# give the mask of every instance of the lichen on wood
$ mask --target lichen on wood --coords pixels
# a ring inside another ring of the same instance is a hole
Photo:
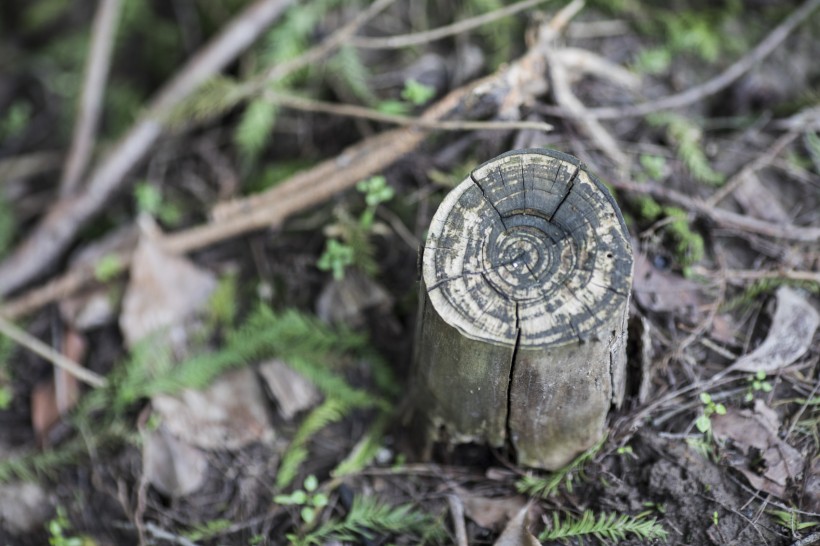
[[[497,446],[509,445],[523,465],[557,469],[601,438],[609,406],[621,404],[624,380],[626,321],[632,274],[632,251],[621,213],[607,189],[572,156],[550,150],[536,149],[508,152],[480,166],[444,199],[432,221],[422,257],[421,300],[415,362],[414,403],[429,425],[430,438],[461,442],[478,441]]]

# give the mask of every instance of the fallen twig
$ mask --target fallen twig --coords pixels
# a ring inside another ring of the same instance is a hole
[[[791,270],[771,270],[773,271],[727,269],[721,272],[716,272],[697,265],[692,267],[692,274],[703,276],[725,276],[728,282],[739,281],[775,280],[780,279],[802,282],[812,282],[820,285],[820,273],[811,271]]]
[[[711,220],[716,223],[727,227],[771,237],[812,243],[816,243],[820,238],[820,227],[808,226],[799,226],[791,224],[777,224],[753,218],[715,207],[711,207],[704,201],[690,197],[674,190],[650,183],[638,183],[623,181],[609,181],[612,186],[620,190],[641,194],[648,194],[669,201]]]
[[[83,173],[87,167],[95,141],[95,132],[100,117],[118,20],[121,10],[122,0],[101,0],[93,23],[90,50],[86,64],[85,75],[79,107],[70,149],[60,183],[60,196],[66,196],[75,193]]]
[[[53,349],[41,341],[15,325],[0,314],[0,332],[22,346],[26,348],[64,370],[78,379],[94,387],[103,387],[107,384],[105,378],[87,369]]]
[[[772,53],[791,33],[794,29],[806,20],[812,12],[820,6],[820,0],[808,0],[779,24],[754,48],[714,78],[680,93],[668,96],[657,100],[631,106],[588,108],[583,116],[598,119],[614,119],[641,116],[662,110],[681,108],[690,105],[718,92],[727,87]],[[560,117],[579,117],[578,113],[550,106],[541,106],[538,111]]]
[[[455,23],[426,31],[401,35],[382,37],[356,37],[351,40],[351,45],[359,48],[376,49],[396,49],[424,44],[466,32],[502,18],[507,17],[528,9],[546,1],[547,0],[526,0],[486,13],[470,18],[461,20]]]
[[[421,118],[402,115],[384,113],[370,108],[349,104],[337,104],[271,91],[266,91],[263,96],[275,103],[285,107],[312,112],[321,112],[336,115],[366,119],[399,125],[427,129],[460,131],[469,130],[535,130],[548,131],[552,130],[552,126],[544,122],[532,121],[512,121],[426,120]]]
[[[259,0],[243,11],[201,51],[190,60],[158,93],[148,106],[145,113],[102,161],[90,176],[86,187],[80,192],[57,202],[28,236],[0,266],[0,295],[5,295],[42,274],[44,269],[54,263],[73,240],[80,228],[102,209],[115,191],[124,185],[125,176],[147,153],[163,132],[163,121],[170,111],[209,78],[217,73],[243,51],[291,4],[294,0]]]

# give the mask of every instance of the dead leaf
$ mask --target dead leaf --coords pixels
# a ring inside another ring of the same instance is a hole
[[[752,486],[781,498],[786,498],[788,485],[798,477],[803,467],[804,459],[800,452],[779,438],[778,431],[780,424],[777,414],[758,398],[755,402],[754,411],[729,408],[725,415],[712,415],[712,429],[715,439],[722,441],[731,440],[733,448],[739,451],[740,456],[731,460],[730,464],[746,476]]]
[[[120,324],[126,343],[130,347],[149,334],[165,330],[175,349],[184,350],[191,319],[207,302],[217,285],[214,275],[196,266],[186,258],[168,253],[161,246],[159,236],[150,233],[153,228],[147,227],[141,238],[133,257],[129,282],[124,298]]]
[[[820,512],[820,457],[815,457],[812,461],[805,484],[804,491],[805,510],[816,513]]]
[[[692,316],[698,314],[700,309],[707,301],[702,292],[702,286],[670,271],[662,270],[655,267],[648,256],[640,252],[636,257],[634,264],[634,277],[633,292],[638,303],[645,309],[650,311],[674,313],[678,315]]]
[[[731,366],[731,370],[754,372],[762,371],[770,373],[789,365],[805,354],[811,344],[813,336],[820,323],[820,314],[799,292],[783,285],[776,291],[777,307],[772,320],[772,325],[763,343],[750,353],[742,357]]]
[[[274,359],[259,365],[259,372],[267,385],[276,402],[280,413],[284,419],[290,420],[299,412],[310,408],[317,404],[321,398],[319,392],[313,384],[303,376],[289,367],[284,362]]]
[[[456,488],[455,493],[461,500],[464,507],[466,516],[483,528],[495,530],[499,529],[506,523],[513,519],[527,503],[526,498],[520,495],[504,497],[490,498],[474,494],[467,490]]]
[[[252,368],[245,368],[221,375],[210,386],[203,390],[186,389],[177,395],[157,395],[152,398],[152,407],[163,418],[163,422],[170,432],[187,443],[205,449],[223,449],[234,450],[256,441],[267,442],[274,439],[274,431],[268,418],[266,397]]]
[[[55,367],[51,378],[37,384],[31,392],[31,422],[39,446],[47,446],[52,443],[55,427],[68,412],[76,406],[80,396],[80,386],[76,377],[59,367]],[[85,338],[73,330],[69,329],[64,333],[61,351],[63,355],[78,363],[82,363],[86,353],[86,345]]]
[[[541,546],[540,542],[531,534],[528,528],[528,517],[529,505],[521,509],[514,518],[510,520],[502,533],[495,542],[493,546]]]
[[[143,477],[160,492],[171,497],[181,497],[192,493],[201,487],[205,480],[208,464],[205,454],[200,450],[186,443],[172,434],[162,423],[156,430],[144,432],[143,451]]]

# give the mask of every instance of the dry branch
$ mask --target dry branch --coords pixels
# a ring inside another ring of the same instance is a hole
[[[78,114],[78,119],[75,125],[70,149],[60,184],[60,196],[68,196],[76,191],[81,177],[89,162],[94,145],[96,128],[100,117],[118,20],[121,10],[122,0],[101,0],[93,23],[91,44],[86,66],[86,71]]]
[[[673,203],[680,206],[723,226],[770,237],[812,243],[820,242],[820,227],[806,226],[799,226],[791,224],[778,224],[757,219],[715,207],[710,206],[702,200],[693,198],[671,189],[650,183],[638,183],[623,181],[610,181],[611,185],[620,190],[640,194],[647,194]]]

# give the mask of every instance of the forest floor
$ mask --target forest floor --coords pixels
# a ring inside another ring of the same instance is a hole
[[[128,0],[36,1],[0,6],[0,375],[0,545],[201,544],[662,544],[807,546],[820,543],[820,50],[820,1],[619,2],[464,0],[460,2],[235,0],[211,3]],[[608,186],[624,214],[634,254],[625,401],[609,413],[606,438],[560,471],[548,472],[517,466],[510,450],[438,444],[427,454],[408,422],[419,284],[418,256],[434,213],[446,194],[480,164],[511,149],[550,148],[576,156]]]

